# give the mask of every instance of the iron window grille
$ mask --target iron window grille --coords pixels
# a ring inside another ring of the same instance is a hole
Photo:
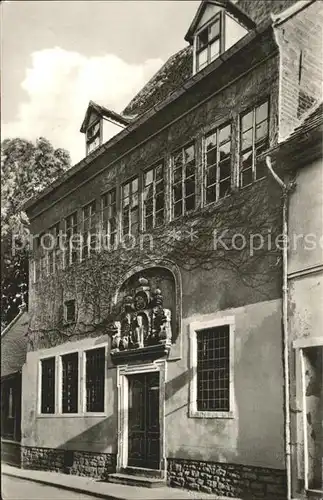
[[[229,335],[230,329],[227,325],[200,330],[197,335],[197,411],[219,411],[228,412],[230,409],[230,378],[229,354],[230,350],[229,341]]]
[[[104,241],[108,248],[115,245],[117,237],[117,215],[116,192],[116,187],[108,192],[101,196],[101,218],[102,234]]]
[[[55,357],[54,357],[41,360],[41,413],[46,414],[51,414],[55,413]]]
[[[144,172],[143,206],[144,230],[148,231],[163,224],[165,219],[165,198],[164,175],[164,163],[160,162],[152,168]]]
[[[105,375],[105,347],[86,351],[86,412],[104,412]]]
[[[197,34],[196,45],[196,66],[197,72],[209,64],[215,59],[216,59],[223,50],[222,47],[222,17],[220,13],[214,21],[209,24]]]
[[[195,147],[193,143],[176,151],[172,157],[172,198],[173,218],[176,218],[190,211],[195,209],[196,197],[196,168]]]
[[[231,186],[231,124],[227,124],[219,128],[213,130],[205,136],[205,192],[205,205],[216,201],[230,194]]]
[[[82,259],[89,258],[95,250],[96,242],[96,201],[94,201],[82,208],[82,251],[81,255]]]
[[[243,187],[252,183],[257,179],[263,178],[266,174],[266,168],[264,160],[261,162],[256,158],[269,147],[269,101],[267,100],[253,109],[243,114],[240,120],[240,186]]]
[[[78,236],[77,212],[75,212],[69,216],[65,219],[66,237],[67,257],[66,262],[68,265],[79,261],[80,253],[80,243],[79,238],[74,238],[74,234]]]
[[[78,413],[78,352],[62,356],[62,413]]]
[[[138,176],[132,180],[126,183],[122,187],[122,236],[132,235],[134,236],[138,234],[139,228],[139,209],[138,186]]]

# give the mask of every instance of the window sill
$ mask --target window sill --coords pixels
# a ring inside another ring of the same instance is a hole
[[[193,418],[214,419],[233,419],[235,418],[234,413],[233,411],[227,411],[229,412],[221,411],[208,411],[190,410],[189,414],[189,418]]]
[[[106,417],[106,412],[98,413],[99,412],[93,413],[95,412],[91,413],[64,413],[66,414],[60,413],[43,414],[39,414],[38,413],[37,418],[41,419],[56,418],[81,418],[86,417],[84,418],[95,417]]]
[[[16,444],[20,445],[21,443],[20,441],[13,439],[2,437],[1,438],[1,443]]]

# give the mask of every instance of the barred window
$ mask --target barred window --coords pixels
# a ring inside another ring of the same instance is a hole
[[[69,323],[71,322],[75,322],[76,318],[76,313],[75,300],[73,299],[71,300],[64,301],[66,302],[64,303],[65,309],[65,321]]]
[[[91,256],[91,253],[95,252],[96,238],[96,202],[94,201],[83,207],[82,212],[82,259],[85,259]]]
[[[105,348],[98,348],[86,352],[86,412],[103,412],[104,410],[105,375]]]
[[[78,352],[69,354],[62,356],[62,413],[78,413]]]
[[[257,161],[257,157],[269,147],[269,102],[267,101],[248,112],[242,115],[240,121],[240,186],[242,187],[250,184],[257,179],[263,178],[266,174],[266,168],[264,160],[261,162]]]
[[[108,249],[116,243],[117,233],[117,216],[116,193],[116,188],[115,188],[104,194],[101,198],[101,220],[104,243]]]
[[[229,351],[229,335],[230,329],[228,324],[222,326],[201,330],[197,332],[197,411],[220,411],[229,412],[230,406]]]
[[[231,185],[231,124],[228,124],[220,128],[215,129],[205,136],[205,204],[208,204],[226,196],[230,193]]]
[[[173,218],[176,218],[194,209],[195,208],[196,186],[196,167],[195,150],[194,143],[178,150],[172,157],[172,178],[173,198],[172,202],[173,208]]]
[[[143,210],[144,214],[144,230],[148,231],[163,224],[165,217],[165,205],[164,182],[164,163],[160,162],[154,167],[143,173],[144,175]]]
[[[44,359],[41,362],[41,413],[47,414],[51,414],[55,413],[55,358],[54,357],[50,358]]]
[[[122,232],[123,236],[130,235],[137,235],[139,228],[139,213],[138,190],[138,177],[122,185]]]
[[[69,216],[65,219],[66,237],[66,248],[67,256],[66,261],[67,265],[74,263],[79,261],[80,249],[80,240],[72,236],[78,234],[77,211]]]

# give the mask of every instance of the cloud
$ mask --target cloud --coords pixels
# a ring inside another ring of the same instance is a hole
[[[150,59],[141,64],[129,64],[113,54],[108,54],[100,56],[87,57],[77,52],[67,51],[58,47],[46,49],[32,53],[32,66],[26,69],[25,78],[21,84],[27,96],[26,101],[20,104],[17,117],[14,121],[2,124],[2,138],[17,136],[33,140],[39,136],[43,136],[50,140],[55,147],[62,147],[67,149],[71,155],[73,163],[79,161],[85,154],[85,145],[84,135],[79,132],[89,100],[93,100],[114,110],[120,112],[149,79],[161,66],[163,62],[161,59]]]

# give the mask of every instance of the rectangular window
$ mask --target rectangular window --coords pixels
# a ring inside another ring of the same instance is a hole
[[[137,235],[139,230],[139,212],[138,189],[138,178],[135,178],[122,186],[122,236],[131,235]]]
[[[75,322],[76,320],[76,312],[75,301],[74,299],[72,300],[65,301],[64,305],[65,307],[65,321],[68,323]]]
[[[165,217],[165,205],[164,182],[164,163],[160,162],[155,166],[144,173],[143,209],[144,221],[144,230],[148,231],[163,224]]]
[[[59,222],[49,229],[49,233],[50,237],[48,239],[48,243],[49,247],[48,252],[48,268],[49,274],[54,274],[59,267],[59,261],[60,253],[59,242],[60,226]]]
[[[55,358],[54,357],[50,358],[44,359],[41,362],[41,413],[46,414],[51,414],[55,413]]]
[[[69,354],[62,356],[62,413],[78,413],[78,352],[75,353]]]
[[[196,187],[196,170],[195,147],[193,143],[176,151],[172,158],[172,196],[173,218],[176,218],[194,209],[195,209]]]
[[[196,53],[196,68],[198,72],[200,70],[217,58],[222,51],[221,44],[221,14],[215,20],[197,34]]]
[[[104,403],[105,381],[105,348],[98,348],[86,352],[86,412],[104,412]]]
[[[45,249],[47,242],[46,233],[42,233],[38,236],[37,243],[39,262],[39,279],[41,279],[45,278],[48,274],[48,257],[47,253]]]
[[[264,160],[261,162],[257,161],[257,157],[269,147],[269,102],[267,101],[248,112],[242,115],[240,121],[240,186],[242,187],[250,184],[257,179],[263,178],[266,174],[266,168]]]
[[[96,202],[94,201],[82,208],[82,259],[89,258],[95,250],[96,240]]]
[[[69,216],[65,219],[66,239],[66,257],[65,261],[67,265],[74,263],[79,261],[80,251],[80,240],[78,236],[77,211]]]
[[[208,204],[226,196],[230,193],[231,185],[231,124],[228,124],[220,128],[215,129],[205,136],[205,204]]]
[[[116,192],[116,187],[108,192],[101,196],[101,216],[102,234],[104,241],[105,247],[109,249],[115,245],[117,237],[117,215]]]
[[[86,133],[86,144],[87,154],[91,153],[91,152],[101,145],[101,125],[100,121],[97,122],[89,126]]]
[[[197,332],[197,411],[229,411],[230,405],[229,372],[229,325],[217,327],[203,330]]]

